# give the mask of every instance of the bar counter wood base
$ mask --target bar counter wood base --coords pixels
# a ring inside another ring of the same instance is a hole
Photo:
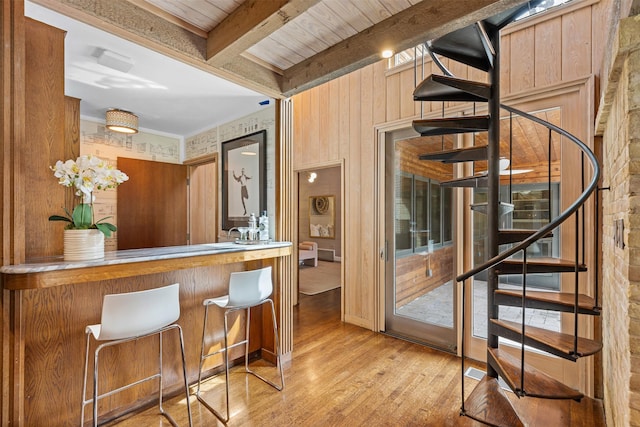
[[[86,325],[100,323],[102,300],[106,294],[143,290],[180,282],[181,315],[178,321],[184,334],[188,378],[191,384],[197,380],[204,309],[201,302],[206,298],[227,294],[229,273],[277,264],[279,257],[291,255],[291,244],[286,241],[252,246],[217,244],[107,252],[104,260],[80,263],[63,262],[61,257],[38,260],[29,264],[4,266],[0,270],[3,282],[3,318],[4,350],[3,406],[7,425],[24,426],[78,426],[80,418]],[[138,342],[132,342],[102,354],[100,367],[102,374],[101,387],[113,388],[149,374],[157,367],[157,339],[148,339]],[[142,406],[154,398],[157,383],[151,382],[99,401],[100,421],[120,415]],[[270,315],[258,308],[252,314],[251,352],[258,352],[263,358],[273,361],[274,345]],[[182,382],[179,361],[180,350],[172,336],[164,340],[163,364],[166,376],[166,390],[177,390]],[[211,312],[208,331],[222,331],[222,314]],[[241,334],[244,329],[244,316],[230,319],[232,334]],[[274,281],[274,302],[279,313],[280,290],[278,283]],[[221,360],[210,360],[207,369],[212,370],[221,364]],[[221,333],[211,338],[211,346],[218,345]],[[244,348],[238,347],[231,357],[240,357]]]

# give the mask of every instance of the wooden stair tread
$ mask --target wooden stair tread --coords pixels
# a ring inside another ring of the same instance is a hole
[[[466,102],[478,102],[487,101],[490,95],[491,87],[488,83],[471,81],[443,75],[433,74],[422,81],[415,89],[413,95],[414,101],[443,101]]]
[[[571,293],[535,291],[527,291],[526,296],[526,307],[531,308],[554,309],[558,311],[574,312],[575,294]],[[520,302],[523,293],[519,290],[497,289],[495,293],[497,299],[496,303],[500,305],[522,306]],[[594,298],[583,294],[578,294],[578,303],[579,313],[596,315],[600,315],[600,309],[596,307]],[[514,303],[509,303],[510,298]],[[546,308],[549,307],[558,307],[556,308]]]
[[[455,117],[413,120],[413,129],[422,136],[435,136],[462,133],[487,131],[489,126],[489,115],[483,116]]]
[[[532,326],[526,326],[525,331],[525,344],[573,361],[580,357],[588,356],[599,352],[602,348],[602,344],[596,341],[578,336],[577,345],[577,354],[574,354],[574,336],[572,335],[549,330]],[[493,327],[491,333],[511,339],[518,342],[520,341],[522,327],[520,323],[503,320],[494,319],[490,319],[490,323]]]
[[[536,232],[538,230],[520,229],[500,229],[498,232],[498,244],[504,244],[520,242],[524,240]],[[553,232],[551,231],[542,238],[553,237]]]
[[[485,375],[465,401],[465,410],[462,414],[477,421],[493,426],[516,427],[525,427],[520,419],[509,399],[501,388],[496,378],[492,378]]]
[[[487,160],[487,146],[480,146],[454,149],[450,150],[445,150],[431,153],[427,153],[419,156],[419,160],[425,160],[440,161],[443,163],[453,163],[470,161],[483,160]]]
[[[516,394],[534,397],[552,399],[572,399],[578,401],[585,395],[572,388],[529,365],[525,363],[524,390],[520,390],[521,382],[521,365],[519,360],[509,353],[498,348],[488,348],[489,363],[498,371],[503,379]]]
[[[574,272],[576,265],[574,260],[566,260],[558,258],[535,258],[529,257],[527,260],[527,273],[531,274],[536,273],[561,272]],[[522,274],[522,260],[511,259],[507,259],[498,264],[496,270],[498,274]],[[578,271],[583,272],[588,270],[585,264],[578,264]]]

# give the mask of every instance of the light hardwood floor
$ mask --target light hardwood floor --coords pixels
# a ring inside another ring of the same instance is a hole
[[[228,426],[480,426],[481,424],[459,415],[460,397],[460,359],[448,354],[340,322],[340,289],[313,296],[300,295],[300,304],[294,310],[294,352],[292,361],[285,365],[285,389],[280,393],[255,378],[238,372],[231,374],[231,419]],[[521,399],[518,403],[534,401],[529,420],[529,426],[597,426],[604,425],[598,403],[585,398],[582,403],[549,401],[538,399]],[[114,424],[120,427],[169,426],[168,422],[157,414],[157,409],[153,408]],[[190,403],[196,427],[223,425],[192,396]],[[165,407],[181,426],[187,425],[184,397],[176,397],[165,403]],[[215,380],[215,390],[206,393],[207,398],[221,405],[224,389],[223,376]],[[477,383],[475,379],[465,378],[468,394]],[[266,375],[275,373],[273,367],[265,365],[260,372]]]

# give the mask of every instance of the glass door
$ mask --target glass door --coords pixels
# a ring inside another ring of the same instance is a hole
[[[456,314],[454,277],[455,271],[455,251],[453,239],[453,193],[451,188],[443,187],[440,182],[451,179],[452,167],[419,160],[419,155],[431,145],[427,138],[415,138],[412,130],[387,133],[385,145],[385,192],[386,234],[385,327],[387,333],[443,349],[452,352],[456,352]]]
[[[530,183],[511,185],[511,195],[507,185],[500,185],[500,200],[509,202],[514,208],[503,211],[500,219],[500,227],[506,229],[537,230],[559,215],[559,183]],[[487,321],[486,272],[481,272],[475,276],[473,283],[473,332],[475,337],[487,339]],[[485,213],[473,211],[474,265],[481,265],[487,258],[485,251],[487,221]],[[557,332],[561,331],[561,316],[559,312],[535,309],[527,309],[526,326],[541,326]],[[527,252],[527,258],[559,258],[560,236],[557,232],[549,237],[541,239],[530,247]],[[527,285],[530,290],[538,290],[554,292],[560,292],[560,275],[556,273],[538,273],[527,275]],[[522,274],[499,275],[499,288],[511,290],[522,288]],[[520,307],[503,307],[499,309],[499,319],[520,322],[522,315]],[[487,198],[486,189],[473,189],[474,203],[485,203]],[[501,245],[499,251],[507,250],[512,245]],[[518,253],[513,256],[514,259],[522,259],[522,253]]]

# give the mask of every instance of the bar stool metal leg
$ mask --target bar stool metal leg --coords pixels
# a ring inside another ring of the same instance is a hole
[[[280,391],[284,388],[284,378],[281,361],[280,362],[279,340],[278,336],[276,318],[274,304],[271,299],[267,299],[263,302],[269,302],[271,308],[275,345],[276,363],[280,376],[280,386],[253,371],[249,368],[248,359],[248,355],[250,331],[249,329],[250,321],[250,308],[247,309],[247,320],[246,341],[247,341],[245,349],[245,369],[247,373],[251,374]]]
[[[230,308],[224,311],[224,328],[223,335],[224,344],[223,348],[212,353],[205,354],[204,350],[205,346],[206,328],[208,317],[208,312],[209,304],[205,304],[205,311],[201,351],[201,356],[199,368],[198,383],[196,390],[196,398],[221,421],[226,424],[230,420],[229,400],[230,388],[229,373],[230,369],[229,362],[229,350],[234,347],[241,345],[245,345],[245,372],[252,375],[281,392],[284,386],[284,377],[280,359],[279,342],[274,304],[272,300],[268,299],[262,303],[269,301],[271,308],[272,318],[275,342],[276,362],[280,377],[280,385],[276,384],[253,371],[249,367],[249,359],[248,355],[249,347],[251,317],[250,316],[250,307],[235,308]],[[223,353],[225,377],[225,415],[222,414],[206,401],[201,394],[202,372],[204,361],[208,358],[220,353]],[[246,309],[246,316],[245,339],[229,346],[228,341],[228,314],[241,309]]]
[[[87,326],[85,331],[87,335],[81,415],[81,426],[84,426],[85,405],[93,403],[93,426],[98,426],[98,412],[99,400],[143,383],[158,378],[158,405],[160,412],[172,425],[177,427],[177,423],[163,408],[164,369],[163,364],[163,333],[169,330],[177,329],[181,349],[182,369],[188,415],[189,426],[192,426],[192,415],[189,403],[189,388],[186,371],[186,362],[182,329],[176,322],[180,317],[179,294],[179,283],[142,291],[105,295],[103,301],[101,323]],[[158,334],[158,368],[156,373],[99,395],[99,353],[105,348],[150,337]],[[90,341],[92,335],[98,344],[94,352],[93,386],[92,398],[87,399],[87,384]]]
[[[227,327],[228,323],[227,318],[227,310],[224,314],[224,347],[221,349],[213,353],[204,354],[206,331],[209,305],[205,303],[205,310],[201,350],[201,355],[199,367],[198,382],[196,390],[196,396],[198,401],[200,402],[221,421],[226,424],[229,420],[230,416],[229,407],[229,374],[228,351],[228,346]],[[223,351],[223,356],[225,371],[225,394],[226,398],[225,403],[226,415],[223,415],[209,404],[201,395],[202,369],[205,360]]]
[[[83,399],[81,413],[81,426],[84,425],[85,406],[89,403],[93,403],[93,417],[92,426],[98,427],[98,403],[99,399],[109,396],[144,382],[158,377],[159,382],[158,401],[159,411],[174,427],[178,427],[178,425],[168,412],[164,411],[163,402],[163,365],[162,350],[163,332],[172,329],[176,329],[179,336],[181,352],[183,381],[185,386],[185,396],[187,405],[189,426],[192,426],[192,415],[189,403],[189,398],[188,383],[186,369],[186,360],[184,348],[184,341],[181,326],[174,324],[147,336],[158,334],[159,338],[159,352],[158,363],[159,361],[158,373],[113,390],[99,394],[99,355],[102,349],[115,345],[134,340],[142,337],[137,337],[106,342],[97,346],[94,355],[94,370],[93,375],[94,379],[93,390],[93,395],[91,399],[86,399],[86,388],[88,369],[90,331],[87,335],[87,340],[83,386]]]
[[[88,368],[89,353],[90,339],[90,332],[86,332],[86,338],[85,363],[83,381],[83,390],[81,410],[81,426],[85,425],[84,424],[84,419],[85,407],[88,402],[86,398],[86,392]]]

